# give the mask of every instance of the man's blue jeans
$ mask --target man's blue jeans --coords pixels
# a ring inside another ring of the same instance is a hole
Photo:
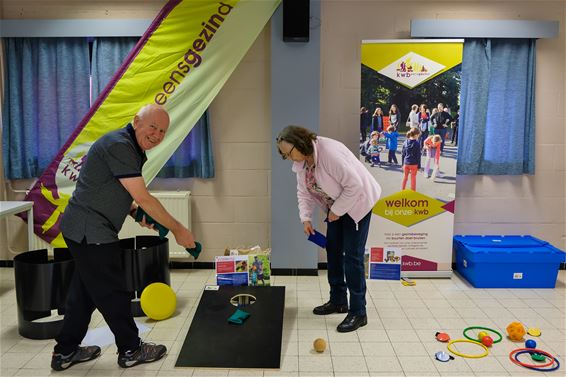
[[[360,315],[366,315],[366,286],[364,264],[365,245],[367,240],[371,216],[371,210],[358,224],[356,230],[356,224],[349,215],[345,214],[335,221],[327,223],[327,249],[328,278],[330,289],[330,302],[337,304],[347,304],[347,289],[350,295],[349,314]]]

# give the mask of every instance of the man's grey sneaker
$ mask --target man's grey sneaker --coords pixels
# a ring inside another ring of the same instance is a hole
[[[147,343],[141,342],[140,346],[137,350],[131,351],[127,351],[123,353],[118,355],[118,363],[120,367],[125,368],[129,368],[142,363],[148,363],[156,361],[162,358],[167,352],[167,348],[163,345],[157,345],[153,343]]]
[[[53,353],[51,363],[51,368],[56,371],[62,371],[70,367],[75,364],[92,360],[98,357],[101,352],[101,348],[97,346],[91,346],[81,347],[79,346],[74,352],[68,355],[63,355],[59,353]]]

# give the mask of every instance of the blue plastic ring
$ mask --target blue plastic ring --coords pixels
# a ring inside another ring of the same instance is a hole
[[[542,368],[526,367],[525,368],[541,372],[550,372],[559,369],[560,365],[559,361],[555,357],[555,360],[556,366],[551,368],[545,369]],[[529,351],[520,351],[516,353],[515,352],[514,357],[516,361],[520,362],[520,360],[518,358],[519,355],[527,353],[532,353]]]

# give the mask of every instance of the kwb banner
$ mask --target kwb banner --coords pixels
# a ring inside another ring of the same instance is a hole
[[[463,40],[385,40],[381,41],[363,41],[361,48],[361,104],[360,133],[362,160],[382,187],[382,196],[374,207],[367,244],[369,277],[383,279],[398,278],[400,272],[406,277],[445,277],[451,274],[456,178],[458,113],[460,93],[460,78],[463,44]]]
[[[90,147],[100,136],[126,125],[143,104],[152,103],[163,105],[169,112],[171,123],[166,138],[159,146],[148,152],[148,160],[144,167],[143,174],[146,182],[150,182],[174,152],[210,104],[263,28],[279,4],[280,0],[225,0],[220,2],[204,0],[171,0],[163,8],[110,82],[44,173],[33,186],[25,200],[34,201],[34,232],[55,247],[65,247],[59,227],[61,216],[75,187],[75,183]]]

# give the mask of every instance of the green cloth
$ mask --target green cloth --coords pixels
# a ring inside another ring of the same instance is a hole
[[[229,323],[240,325],[244,323],[246,319],[250,317],[250,314],[246,312],[239,309],[237,309],[235,313],[230,316],[228,320]]]
[[[160,239],[164,239],[170,230],[158,223],[150,216],[140,207],[138,205],[135,218],[136,222],[141,222],[144,216],[145,216],[145,222],[148,224],[154,224],[154,227],[158,230]]]
[[[196,259],[194,260],[198,259],[198,257],[202,250],[202,246],[199,242],[195,242],[195,248],[186,248],[186,251]]]
[[[154,224],[154,227],[158,230],[160,239],[164,239],[170,230],[158,223],[150,216],[140,207],[138,205],[135,218],[136,222],[141,222],[145,215],[145,222],[148,224]],[[193,256],[196,260],[200,254],[202,250],[202,246],[199,242],[195,242],[196,245],[195,248],[186,248],[186,251]]]

